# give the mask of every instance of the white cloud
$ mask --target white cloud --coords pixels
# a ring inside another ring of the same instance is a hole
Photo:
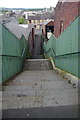
[[[52,6],[55,7],[58,1],[59,0],[0,0],[0,7],[5,7],[14,8],[18,8],[16,7],[21,8],[39,8],[48,7]]]

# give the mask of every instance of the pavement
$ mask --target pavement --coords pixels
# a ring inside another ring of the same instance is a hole
[[[35,37],[34,46],[34,50],[33,55],[40,55],[42,50],[41,45],[42,44],[41,35],[36,35]]]
[[[26,70],[24,71],[18,75],[13,79],[8,82],[7,83],[7,84],[3,86],[2,101],[2,112],[3,118],[77,118],[78,116],[78,88],[74,88],[72,84],[68,83],[68,81],[64,79],[58,73],[53,70],[37,70],[29,71]]]

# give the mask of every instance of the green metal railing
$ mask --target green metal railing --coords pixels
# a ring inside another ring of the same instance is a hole
[[[44,52],[47,57],[52,57],[54,59],[55,63],[56,66],[61,69],[70,73],[74,74],[76,76],[80,77],[79,63],[80,61],[80,53],[79,44],[78,44],[80,40],[80,28],[79,30],[80,26],[79,28],[80,25],[79,24],[80,16],[78,16],[66,30],[57,38],[56,39],[54,35],[51,35],[51,36],[47,44],[44,43]]]

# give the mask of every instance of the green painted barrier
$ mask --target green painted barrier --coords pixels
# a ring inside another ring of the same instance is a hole
[[[65,31],[57,38],[56,39],[54,35],[51,35],[51,36],[47,44],[44,43],[44,51],[46,56],[48,57],[52,57],[54,59],[55,63],[55,65],[59,68],[72,74],[76,76],[80,77],[80,72],[79,68],[80,69],[79,65],[80,61],[80,51],[79,47],[80,43],[79,45],[80,37],[80,25],[79,27],[80,20],[80,16],[78,16]]]
[[[2,25],[0,23],[0,56],[1,54],[2,52]],[[2,57],[1,55],[0,57],[0,83],[2,83]]]
[[[0,43],[2,42],[2,45],[0,44],[0,83],[4,82],[5,81],[21,71],[24,63],[25,58],[26,59],[28,47],[28,43],[25,38],[23,35],[20,39],[19,39],[4,26],[5,25],[0,24],[0,33],[2,37],[0,37]]]

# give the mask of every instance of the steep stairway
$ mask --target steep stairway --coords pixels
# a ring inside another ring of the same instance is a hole
[[[25,61],[24,70],[23,72],[13,78],[13,81],[12,79],[5,85],[3,85],[2,104],[3,110],[3,114],[4,118],[65,118],[63,117],[75,118],[77,117],[78,103],[78,90],[79,89],[75,88],[65,80],[53,70],[50,62],[48,59],[29,59]]]

